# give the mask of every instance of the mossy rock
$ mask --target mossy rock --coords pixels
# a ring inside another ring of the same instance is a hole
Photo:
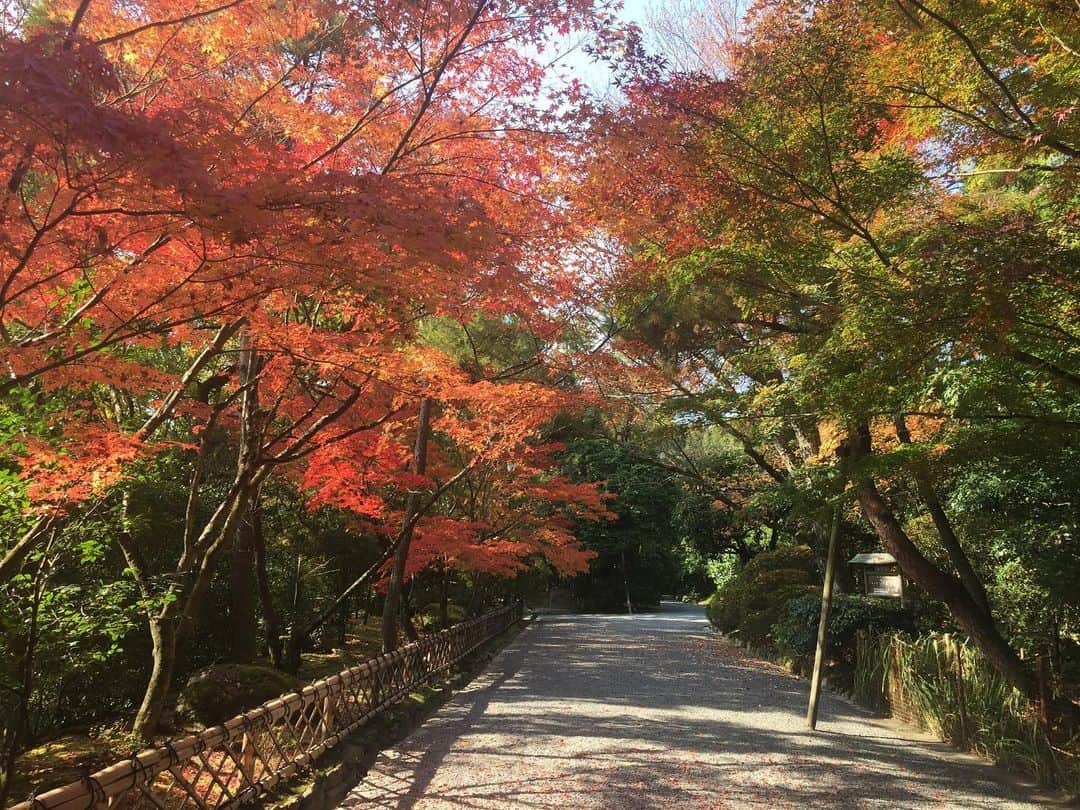
[[[439,603],[432,602],[416,613],[416,621],[423,630],[438,629],[440,608]],[[452,602],[448,604],[447,611],[450,627],[465,620],[467,613],[467,609]]]
[[[219,664],[196,672],[188,680],[181,694],[177,707],[177,714],[186,721],[195,722],[205,725],[215,725],[255,707],[264,702],[300,688],[301,682],[292,676],[270,667],[255,665]]]

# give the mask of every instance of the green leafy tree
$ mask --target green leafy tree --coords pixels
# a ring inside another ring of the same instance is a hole
[[[588,481],[602,481],[605,490],[615,496],[606,506],[618,516],[614,521],[581,523],[575,531],[582,543],[598,555],[591,563],[589,572],[573,581],[573,591],[588,609],[629,611],[658,604],[661,596],[674,590],[678,583],[673,565],[675,537],[672,528],[672,517],[681,495],[677,477],[646,462],[635,460],[627,446],[604,437],[574,439],[568,442],[562,458],[563,466],[574,479]]]

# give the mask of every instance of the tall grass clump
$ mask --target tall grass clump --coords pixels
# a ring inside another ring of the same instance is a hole
[[[934,633],[913,638],[898,633],[860,641],[854,684],[856,696],[869,705],[886,703],[895,715],[911,721],[958,746],[965,747],[1010,768],[1022,771],[1046,784],[1055,784],[1072,794],[1080,793],[1080,737],[1057,743],[1051,740],[1035,706],[992,668],[975,646],[952,634]]]

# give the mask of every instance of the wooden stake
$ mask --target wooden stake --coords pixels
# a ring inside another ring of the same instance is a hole
[[[825,574],[822,593],[821,607],[809,703],[807,715],[807,725],[812,730],[816,729],[821,682],[821,674],[827,637],[827,629],[836,564],[838,537],[841,513],[841,506],[838,500],[835,507],[829,539]]]

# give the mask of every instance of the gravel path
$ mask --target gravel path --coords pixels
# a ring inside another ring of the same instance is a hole
[[[365,781],[356,787],[342,806],[360,808],[609,808],[613,810],[644,808],[1022,808],[1036,805],[1034,797],[1007,783],[1000,771],[892,721],[880,721],[832,694],[823,697],[818,734],[807,733],[804,724],[808,685],[767,663],[751,659],[710,633],[700,608],[667,604],[660,613],[631,616],[548,616],[526,630],[493,660],[487,671],[402,744],[381,755]]]

